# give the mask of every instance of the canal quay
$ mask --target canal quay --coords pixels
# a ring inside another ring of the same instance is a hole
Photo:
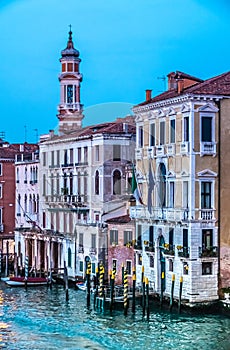
[[[87,308],[86,292],[72,288],[69,289],[68,300],[66,300],[66,292],[62,285],[53,285],[51,289],[46,287],[16,288],[7,287],[4,282],[0,282],[0,349],[19,350],[26,349],[41,350],[48,349],[90,349],[95,350],[114,349],[136,350],[141,349],[168,350],[172,349],[195,350],[230,350],[230,318],[224,315],[198,312],[188,313],[183,310],[179,314],[177,308],[173,308],[171,312],[165,305],[161,308],[156,304],[151,304],[149,319],[143,315],[143,309],[137,301],[135,315],[129,307],[126,317],[122,309],[118,310],[114,307],[112,313],[108,310],[98,311],[94,309],[93,302]]]

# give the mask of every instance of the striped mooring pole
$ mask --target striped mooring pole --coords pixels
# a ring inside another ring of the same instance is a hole
[[[136,282],[136,271],[134,266],[133,271],[133,277],[132,275],[133,283],[132,298],[132,312],[135,313],[136,303],[135,297],[136,295],[135,296]]]
[[[27,288],[28,273],[29,261],[29,259],[27,255],[25,258],[25,288]]]
[[[87,283],[86,281],[87,293],[87,307],[91,306],[90,305],[90,272],[91,264],[89,263],[88,262],[88,266],[86,274],[86,279]]]
[[[124,269],[124,314],[126,317],[128,310],[128,280],[127,269]]]
[[[100,264],[99,269],[99,297],[103,297],[104,295],[103,285],[104,279],[104,268],[103,264]]]

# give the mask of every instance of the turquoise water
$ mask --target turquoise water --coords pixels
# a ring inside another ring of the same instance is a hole
[[[127,317],[123,316],[123,311],[115,311],[111,316],[109,312],[102,314],[86,308],[85,292],[69,289],[69,301],[65,302],[65,293],[62,286],[54,286],[51,291],[45,287],[28,288],[27,292],[24,288],[10,288],[1,283],[0,288],[0,349],[20,350],[25,349],[41,350],[56,349],[80,349],[99,350],[107,349],[132,350],[141,349],[168,350],[172,349],[177,350],[230,350],[230,318],[217,315],[207,315],[199,316],[174,313],[171,314],[167,311],[151,310],[149,323],[142,315],[142,311],[139,306],[134,317],[130,310]]]

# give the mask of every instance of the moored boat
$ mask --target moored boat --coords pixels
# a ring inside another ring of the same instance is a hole
[[[17,286],[26,286],[24,285],[31,286],[37,286],[46,285],[47,283],[47,278],[41,277],[28,277],[26,281],[25,277],[10,277],[8,281],[7,279],[5,282],[8,286],[16,287]]]

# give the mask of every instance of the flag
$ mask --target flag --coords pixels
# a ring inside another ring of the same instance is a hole
[[[135,199],[142,204],[143,204],[143,203],[140,192],[138,188],[138,187],[136,179],[134,167],[133,166],[132,181],[132,193]]]
[[[152,208],[152,194],[154,187],[155,183],[152,172],[151,163],[149,160],[149,176],[148,193],[148,199],[147,204],[149,213],[151,214]]]

